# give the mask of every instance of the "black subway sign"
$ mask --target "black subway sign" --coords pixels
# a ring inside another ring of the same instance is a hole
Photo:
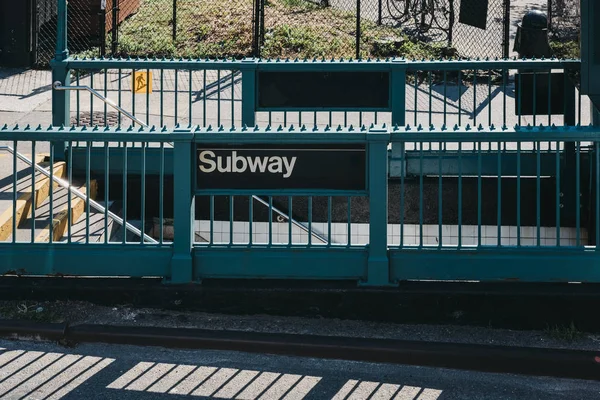
[[[366,144],[320,145],[207,145],[198,144],[196,152],[196,170],[197,190],[310,190],[339,191],[366,191]]]

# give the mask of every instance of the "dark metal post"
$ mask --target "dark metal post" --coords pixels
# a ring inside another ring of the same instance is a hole
[[[261,0],[255,0],[253,4],[254,4],[254,13],[253,17],[254,21],[253,40],[253,52],[255,57],[260,57],[260,23],[261,25],[260,17],[260,10]]]
[[[120,0],[113,0],[112,17],[112,34],[111,53],[112,57],[115,57],[118,47],[118,39],[119,17],[120,19],[119,12],[119,4]]]
[[[455,2],[454,0],[450,0],[449,20],[448,41],[448,45],[450,48],[453,44],[453,30],[455,22]]]
[[[379,0],[378,3],[378,25],[382,25],[382,1],[384,0]]]
[[[260,45],[264,45],[265,31],[265,0],[261,0],[260,3],[260,19],[259,23],[260,29]]]
[[[173,25],[172,40],[175,41],[176,41],[177,37],[177,0],[173,0],[173,10],[172,27]]]
[[[503,58],[508,59],[510,55],[510,0],[504,0],[504,27],[503,54]]]
[[[360,60],[360,51],[361,29],[361,0],[357,0],[356,13],[357,13],[356,18],[356,58]]]
[[[100,45],[100,56],[103,57],[106,55],[106,34],[107,30],[106,19],[106,9],[104,6],[104,8],[100,10],[99,17],[100,21],[99,25]]]
[[[57,32],[55,54],[55,58],[51,61],[52,73],[52,82],[59,82],[64,86],[70,86],[70,73],[67,60],[69,55],[68,46],[68,21],[67,0],[58,0],[57,11]],[[52,122],[53,126],[69,126],[70,120],[70,102],[69,91],[62,91],[52,90]],[[65,141],[54,142],[55,156],[55,160],[60,161],[65,160]]]

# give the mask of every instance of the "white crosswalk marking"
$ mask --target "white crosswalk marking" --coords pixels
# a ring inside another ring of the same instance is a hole
[[[237,369],[225,368],[221,368],[216,372],[197,389],[191,395],[198,396],[202,396],[209,397],[215,392],[226,382],[238,371]]]
[[[30,352],[26,352],[18,357],[13,361],[0,368],[0,381],[6,378],[17,371],[21,369],[44,354],[43,352],[36,352],[32,351]]]
[[[390,384],[382,384],[375,393],[369,400],[387,400],[391,399],[398,389],[399,389],[400,385]]]
[[[180,383],[174,388],[169,391],[169,393],[187,395],[218,369],[214,367],[203,367],[201,366],[189,375]]]
[[[53,353],[48,353],[39,358],[25,367],[19,370],[0,383],[0,396],[3,395],[31,376],[35,374],[61,357],[63,354]]]
[[[344,385],[336,394],[332,399],[333,400],[344,400],[348,395],[354,388],[358,383],[358,381],[356,380],[348,380]]]
[[[246,388],[235,398],[241,400],[253,400],[257,398],[269,385],[277,379],[280,375],[279,373],[267,372],[263,372]]]
[[[281,398],[301,377],[301,375],[284,374],[258,399],[263,400],[277,400]]]
[[[64,356],[39,373],[33,376],[29,379],[23,382],[17,387],[7,394],[6,397],[15,399],[19,399],[26,395],[33,390],[46,382],[82,357],[78,355],[66,355]]]
[[[413,400],[417,395],[420,391],[421,389],[420,387],[404,386],[403,386],[394,399],[397,400]]]
[[[45,383],[22,400],[58,400],[76,388],[88,379],[114,361],[114,359],[103,359],[100,357],[87,356],[82,358]]]
[[[295,385],[291,391],[287,393],[283,400],[302,400],[312,389],[321,379],[320,377],[306,376],[302,378],[302,380]]]
[[[184,378],[192,371],[196,368],[196,366],[188,365],[179,365],[162,378],[152,386],[148,390],[148,392],[161,393],[165,393]]]
[[[49,397],[46,398],[46,400],[59,400],[67,394],[76,388],[88,379],[110,364],[115,360],[113,359],[107,359],[105,358],[88,369],[74,379],[66,385],[61,387],[60,389]]]
[[[442,391],[440,390],[425,388],[417,400],[436,400],[441,395]]]
[[[379,382],[375,382],[363,381],[359,385],[352,393],[348,398],[348,400],[365,400],[369,398],[369,397],[375,390],[379,386]]]
[[[0,355],[0,367],[4,365],[18,357],[24,353],[24,351],[20,350],[14,350],[16,351],[11,351],[4,353]]]
[[[107,388],[114,389],[122,389],[154,365],[154,363],[148,362],[140,362],[134,367],[113,382],[107,386]]]
[[[260,373],[258,371],[242,370],[232,379],[216,393],[213,397],[217,398],[230,399],[232,398],[239,392],[255,377]]]
[[[149,370],[138,378],[124,389],[128,390],[143,391],[149,387],[166,374],[177,365],[173,364],[169,364],[159,363],[154,366]]]

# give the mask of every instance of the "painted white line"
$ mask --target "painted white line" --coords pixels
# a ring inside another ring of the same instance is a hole
[[[21,369],[44,354],[43,352],[37,352],[31,351],[25,353],[21,355],[17,358],[0,369],[0,381],[2,381],[17,371]]]
[[[202,396],[209,397],[228,381],[232,376],[238,372],[238,369],[226,368],[221,368],[210,377],[210,378],[194,391],[193,390],[192,395],[197,396]]]
[[[318,383],[321,379],[320,377],[308,376],[304,376],[302,380],[295,385],[290,392],[287,393],[283,400],[302,400]]]
[[[24,353],[24,351],[20,350],[13,350],[15,351],[11,351],[1,354],[0,357],[0,367],[18,357]]]
[[[3,395],[13,389],[24,381],[37,373],[44,368],[60,358],[63,354],[55,353],[47,353],[41,357],[7,378],[0,383],[0,396]]]
[[[230,399],[234,397],[238,393],[250,382],[259,374],[259,371],[246,370],[242,370],[232,379],[216,393],[213,397],[217,398]]]
[[[149,387],[166,374],[176,366],[175,364],[171,364],[159,363],[154,366],[149,370],[138,378],[125,388],[125,390],[143,391]]]
[[[81,355],[72,355],[68,354],[61,358],[40,372],[24,382],[7,394],[6,398],[19,399],[25,396],[45,383],[81,358]]]
[[[281,374],[279,373],[267,372],[263,372],[247,387],[235,398],[241,400],[254,400],[274,382]]]
[[[41,400],[46,398],[49,396],[54,395],[64,388],[81,374],[88,370],[93,366],[99,363],[103,359],[100,357],[95,357],[87,356],[82,358],[78,361],[30,394],[23,400]]]
[[[148,392],[161,393],[165,393],[188,375],[192,371],[196,368],[196,366],[188,365],[179,365],[162,378],[152,386],[148,390]]]
[[[207,367],[201,366],[193,372],[174,388],[169,391],[169,393],[174,394],[178,394],[187,395],[195,388],[199,385],[218,369],[214,367]]]
[[[114,362],[114,359],[105,358],[78,376],[66,385],[62,387],[56,392],[46,399],[48,400],[58,400],[69,393],[107,366]]]
[[[392,397],[400,387],[400,385],[390,384],[383,384],[375,393],[369,400],[388,400],[392,398]]]
[[[301,375],[284,374],[258,399],[263,400],[277,400],[281,398],[301,377]]]
[[[369,398],[369,397],[375,390],[379,386],[379,382],[363,381],[359,385],[346,400],[365,400]]]
[[[148,362],[140,362],[124,374],[118,378],[113,382],[107,386],[107,388],[114,389],[122,389],[130,383],[137,378],[147,370],[154,365],[154,363]]]
[[[404,386],[402,388],[395,397],[394,400],[413,400],[417,395],[420,391],[421,389],[420,387]]]
[[[443,390],[432,389],[426,388],[417,399],[418,400],[436,400],[441,395],[442,391]]]
[[[344,400],[357,384],[359,382],[356,380],[348,380],[344,385],[336,394],[332,399],[333,400]]]

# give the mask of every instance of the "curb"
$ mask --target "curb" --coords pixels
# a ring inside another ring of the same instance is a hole
[[[223,350],[317,358],[402,364],[498,373],[508,373],[539,376],[549,376],[575,379],[600,380],[600,352],[557,349],[529,348],[432,342],[321,336],[193,329],[91,325],[40,324],[22,321],[0,321],[0,337],[14,339],[30,337],[73,343],[101,343],[197,349]]]

